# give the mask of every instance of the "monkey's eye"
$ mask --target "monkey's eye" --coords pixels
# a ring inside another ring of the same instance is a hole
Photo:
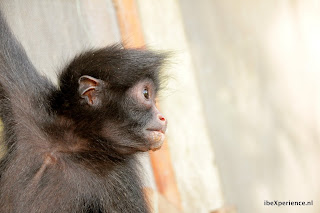
[[[147,88],[146,87],[143,91],[143,93],[144,97],[148,100],[150,97],[150,96],[149,92]]]

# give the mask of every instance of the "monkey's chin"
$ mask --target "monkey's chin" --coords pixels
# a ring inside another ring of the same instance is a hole
[[[165,134],[161,131],[155,130],[149,130],[147,134],[147,138],[149,143],[150,143],[150,147],[149,150],[155,151],[161,148],[161,147],[163,143],[165,138]]]

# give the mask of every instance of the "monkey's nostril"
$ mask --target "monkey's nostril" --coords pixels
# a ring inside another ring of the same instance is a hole
[[[165,117],[163,115],[159,114],[158,116],[159,120],[163,121],[164,123],[166,121]]]

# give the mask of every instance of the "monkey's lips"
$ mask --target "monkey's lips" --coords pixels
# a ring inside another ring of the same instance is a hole
[[[161,130],[153,129],[147,129],[146,135],[148,140],[150,144],[150,146],[149,150],[155,151],[161,148],[162,145],[164,141],[165,137],[165,131]]]

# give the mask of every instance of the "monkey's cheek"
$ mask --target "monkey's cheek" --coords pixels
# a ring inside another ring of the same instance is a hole
[[[150,143],[150,150],[154,151],[160,149],[163,143],[165,138],[165,134],[159,131],[154,131],[150,132],[148,136],[148,140]]]

